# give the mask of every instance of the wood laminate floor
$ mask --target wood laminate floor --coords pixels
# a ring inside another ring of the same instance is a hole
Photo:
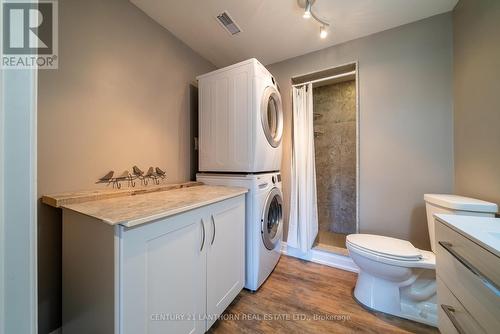
[[[243,290],[218,321],[212,327],[209,333],[298,333],[303,334],[312,333],[439,333],[435,328],[379,313],[370,312],[361,307],[352,297],[352,293],[356,280],[356,274],[341,270],[285,256],[282,257],[276,268],[269,278],[256,293]]]

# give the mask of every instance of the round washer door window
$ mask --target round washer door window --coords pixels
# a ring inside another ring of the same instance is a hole
[[[280,144],[282,139],[283,129],[283,118],[282,103],[280,94],[274,86],[268,86],[264,92],[263,99],[261,105],[261,119],[263,130],[268,141],[271,146],[277,148]]]
[[[263,242],[266,248],[270,250],[274,249],[278,243],[281,237],[281,233],[283,221],[283,204],[281,192],[278,188],[273,188],[267,198],[264,208],[262,218],[262,225],[261,227]]]

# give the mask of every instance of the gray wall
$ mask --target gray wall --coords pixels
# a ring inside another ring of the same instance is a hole
[[[136,164],[142,168],[161,166],[168,172],[168,182],[182,181],[190,178],[190,83],[195,80],[195,76],[214,69],[213,65],[197,54],[126,0],[87,1],[75,0],[59,1],[59,34],[60,58],[58,71],[39,71],[38,130],[38,194],[43,194],[93,188],[95,180],[110,170],[120,173]],[[57,210],[39,204],[39,319],[40,333],[47,333],[60,326],[61,304],[61,217]]]
[[[450,12],[390,30],[267,66],[278,80],[281,87],[285,113],[284,158],[282,168],[284,180],[285,206],[285,216],[287,217],[289,193],[291,102],[291,77],[332,67],[352,61],[359,61],[360,133],[360,232],[373,233],[408,239],[418,247],[430,249],[423,197],[424,193],[451,192],[453,185],[452,59],[452,17]]]
[[[500,36],[500,0],[460,0],[453,13],[454,33],[454,88],[455,170],[455,193],[491,201],[500,204]]]

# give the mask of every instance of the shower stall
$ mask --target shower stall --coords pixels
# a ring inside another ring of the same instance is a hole
[[[316,174],[317,202],[319,231],[316,243],[317,247],[333,250],[345,249],[345,236],[357,232],[357,176],[357,160],[356,81],[346,77],[347,81],[318,85],[313,88],[313,116]]]
[[[316,194],[315,202],[318,232],[312,248],[344,255],[347,255],[345,241],[347,234],[358,233],[359,223],[359,131],[358,86],[357,63],[351,63],[339,67],[294,78],[293,83],[295,88],[305,84],[312,89],[311,103],[307,112],[312,114],[313,148]]]

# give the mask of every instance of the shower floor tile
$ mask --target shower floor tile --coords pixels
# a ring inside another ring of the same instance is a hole
[[[336,233],[327,231],[319,231],[313,248],[316,249],[330,252],[347,256],[348,252],[345,245],[346,238],[345,234]]]

